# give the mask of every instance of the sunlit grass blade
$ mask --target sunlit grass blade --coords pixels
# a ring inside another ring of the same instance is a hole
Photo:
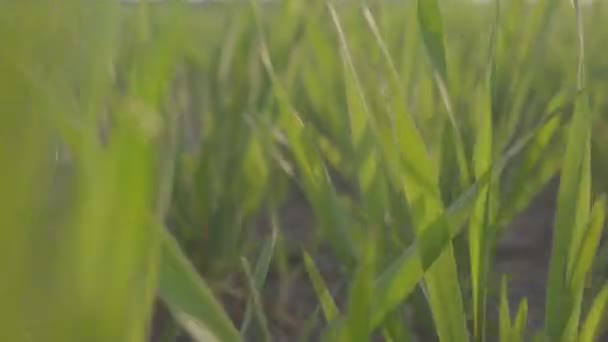
[[[203,335],[218,341],[236,342],[241,340],[238,332],[219,303],[205,283],[199,276],[186,257],[181,251],[178,244],[167,230],[162,229],[163,241],[161,263],[159,278],[159,293],[161,298],[167,305],[180,323],[194,336]]]
[[[316,294],[320,302],[323,313],[327,322],[332,322],[339,316],[339,310],[330,292],[325,283],[321,274],[315,265],[313,260],[307,252],[303,252],[303,258],[306,269]]]
[[[584,322],[579,337],[579,342],[591,342],[596,341],[597,336],[602,327],[602,320],[608,318],[608,285],[604,285],[600,292],[596,296]],[[606,331],[605,327],[603,330]]]

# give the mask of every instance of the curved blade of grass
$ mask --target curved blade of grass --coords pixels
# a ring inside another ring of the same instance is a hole
[[[323,313],[327,322],[332,322],[339,316],[339,311],[332,297],[330,292],[325,283],[313,260],[307,252],[303,251],[303,259],[307,272],[317,296],[320,302]]]
[[[221,306],[203,280],[198,275],[196,271],[181,250],[178,244],[166,229],[162,229],[162,253],[159,278],[159,294],[176,318],[192,336],[202,336],[224,342],[237,342],[241,340],[238,332]]]
[[[602,319],[608,316],[608,285],[604,285],[601,291],[597,295],[594,300],[590,310],[582,327],[579,339],[580,342],[591,342],[596,341],[596,337],[601,326]]]

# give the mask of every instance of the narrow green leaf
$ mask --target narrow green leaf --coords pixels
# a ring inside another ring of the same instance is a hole
[[[440,197],[437,187],[438,172],[430,160],[426,146],[421,134],[413,118],[407,110],[402,97],[405,91],[392,58],[381,35],[371,12],[367,9],[363,12],[367,22],[374,35],[383,55],[383,65],[389,77],[391,93],[391,106],[395,108],[394,123],[395,127],[391,135],[381,134],[378,139],[382,145],[383,161],[387,163],[397,184],[401,184],[405,176],[413,178],[408,188],[412,198],[416,198],[421,194],[425,193]]]
[[[437,0],[417,0],[418,10],[417,9],[419,23],[424,41],[430,56],[431,61],[442,79],[447,82],[447,72],[444,42],[442,18]]]
[[[444,35],[442,17],[438,2],[437,0],[417,0],[417,14],[421,35],[433,67],[435,72],[435,80],[442,100],[446,109],[452,127],[454,140],[454,150],[459,167],[461,182],[461,186],[465,187],[470,184],[470,180],[469,169],[466,157],[462,136],[459,128],[457,122],[448,92],[448,77],[446,59],[446,54],[444,44]]]
[[[483,334],[485,322],[486,279],[491,258],[490,253],[494,239],[494,233],[493,229],[495,212],[495,187],[492,179],[483,190],[483,195],[478,198],[469,229],[469,248],[471,268],[471,274],[473,305],[474,335],[475,340],[483,340]],[[481,177],[488,171],[493,162],[493,127],[491,103],[491,66],[484,80],[478,85],[477,98],[477,117],[478,125],[477,130],[478,134],[474,148],[474,171],[476,177]]]
[[[589,217],[591,184],[591,133],[592,117],[587,94],[577,98],[575,109],[569,132],[558,198],[558,207],[556,217],[556,224],[550,266],[546,311],[547,315],[546,322],[545,337],[555,341],[575,339],[578,331],[579,319],[584,288],[583,284],[575,284],[569,283],[569,276],[572,272],[571,266],[581,245]],[[578,47],[577,82],[577,90],[581,91],[584,87],[584,39],[582,13],[579,1],[575,1]],[[603,222],[604,208],[598,214]]]
[[[570,288],[567,283],[568,267],[580,245],[588,219],[590,194],[590,141],[589,137],[591,120],[587,97],[583,96],[577,100],[575,111],[569,131],[568,140],[564,162],[560,179],[560,187],[558,197],[558,207],[556,215],[556,224],[551,258],[546,310],[547,314],[546,331],[547,337],[554,340],[559,340],[563,338],[572,338],[575,327],[566,322],[578,318],[582,288]],[[564,331],[568,325],[570,331]]]
[[[276,222],[275,215],[272,215],[273,229],[272,236],[265,241],[257,261],[253,277],[254,277],[254,283],[256,291],[261,291],[267,275],[275,248],[278,228],[276,226]],[[248,302],[246,307],[245,314],[240,330],[241,336],[245,336],[252,316],[253,297]]]
[[[404,308],[400,310],[398,308],[386,318],[384,324],[383,334],[387,341],[400,342],[410,342],[415,340],[412,333],[410,324],[403,324],[408,321],[406,316],[408,308]]]
[[[569,275],[567,280],[571,288],[576,289],[583,288],[589,271],[590,271],[600,242],[605,219],[606,196],[602,195],[595,202],[591,212],[589,222],[577,252],[575,256],[570,259]]]
[[[245,258],[241,258],[242,266],[248,282],[251,299],[253,304],[252,305],[253,311],[260,328],[262,332],[263,338],[265,342],[270,342],[272,339],[268,326],[266,315],[264,314],[264,310],[263,306],[254,276],[252,273],[251,268],[248,262]]]
[[[503,275],[501,283],[500,297],[499,314],[499,334],[501,342],[511,342],[512,327],[509,304],[507,292],[507,281],[506,276]]]
[[[377,327],[391,310],[403,301],[413,290],[425,272],[419,256],[419,246],[415,242],[395,260],[389,265],[376,281],[376,291],[378,295],[375,300],[374,313],[372,327]],[[445,213],[451,237],[457,236],[463,228],[463,225],[469,217],[480,194],[482,189],[490,179],[492,173],[488,172],[471,186],[453,202]],[[534,139],[535,135],[531,134],[517,141],[491,169],[493,173],[499,174],[511,159],[518,155]],[[428,235],[432,238],[437,234],[432,233]],[[441,251],[439,250],[433,255],[438,256]],[[441,219],[436,217],[435,222]]]
[[[560,131],[562,121],[561,117],[553,116],[545,122],[540,124],[528,146],[523,152],[523,160],[511,182],[510,189],[505,192],[502,202],[505,205],[500,208],[498,222],[498,226],[504,226],[514,218],[516,214],[524,210],[530,203],[533,198],[558,172],[562,153],[557,149],[552,147],[556,138]]]
[[[420,245],[433,246],[435,243],[436,231],[444,229],[444,220],[450,228],[450,239],[442,241],[442,244],[434,246],[431,255],[429,251],[427,263],[432,264],[437,259],[451,239],[458,235],[474,206],[475,201],[480,194],[480,188],[485,183],[479,182],[472,186],[451,205],[443,217],[439,217],[424,230],[425,232],[418,239],[426,242],[416,242],[411,246],[399,257],[389,265],[376,281],[375,291],[377,295],[373,312],[372,327],[377,327],[388,313],[405,299],[414,289],[424,274],[425,270],[421,258]],[[487,181],[487,177],[482,180]]]
[[[322,309],[327,322],[333,322],[338,317],[339,311],[332,297],[330,292],[325,283],[313,260],[307,252],[303,251],[303,259],[307,272],[317,296],[321,304]]]
[[[513,326],[511,333],[511,342],[519,342],[524,341],[524,334],[526,330],[527,326],[528,314],[528,306],[527,299],[524,298],[520,303],[515,320],[515,324]]]
[[[608,285],[604,285],[600,292],[596,296],[590,310],[582,327],[579,339],[580,342],[591,342],[596,341],[597,333],[601,326],[602,319],[608,316]]]
[[[343,209],[340,205],[334,189],[329,179],[327,170],[319,152],[319,147],[315,144],[319,140],[315,131],[309,126],[305,126],[302,119],[290,101],[290,95],[280,81],[272,63],[269,50],[265,43],[265,38],[261,36],[262,46],[260,50],[262,62],[271,81],[273,94],[277,101],[279,110],[278,126],[284,130],[290,148],[302,173],[302,180],[304,188],[317,217],[322,220],[321,224],[328,232],[332,244],[338,256],[348,260],[354,256],[353,235],[346,232],[347,222],[347,217],[341,213]],[[261,20],[257,11],[257,6],[252,2],[257,14],[256,18],[261,32]]]
[[[162,229],[162,253],[159,278],[159,292],[160,296],[181,324],[194,336],[204,335],[207,341],[215,340],[225,342],[237,342],[241,340],[238,332],[203,280],[199,277],[196,271],[181,250],[178,244],[166,229]]]
[[[349,304],[346,321],[346,328],[349,334],[348,341],[357,341],[364,342],[369,340],[372,331],[371,308],[372,300],[374,293],[374,281],[376,257],[376,240],[374,232],[367,232],[367,237],[364,243],[362,257],[359,261],[359,265],[350,289]]]

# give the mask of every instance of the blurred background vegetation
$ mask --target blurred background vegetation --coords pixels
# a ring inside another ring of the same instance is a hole
[[[579,5],[576,1],[346,1],[208,2],[194,5],[181,1],[129,4],[110,1],[42,0],[0,1],[0,276],[0,341],[175,341],[186,338],[203,341],[314,340],[367,341],[373,336],[389,341],[521,340],[533,334],[548,341],[591,341],[600,334],[607,298],[608,257],[600,242],[608,183],[608,60],[603,49],[608,36],[606,0]],[[527,304],[502,302],[500,282],[492,281],[492,264],[497,243],[512,221],[555,176],[560,177],[556,232],[545,244],[554,246],[546,318],[543,326],[527,326]]]

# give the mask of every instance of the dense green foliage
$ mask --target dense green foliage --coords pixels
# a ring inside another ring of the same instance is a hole
[[[388,341],[409,341],[413,334],[402,309],[410,303],[441,341],[518,341],[532,333],[547,341],[591,341],[598,333],[608,305],[607,272],[589,287],[588,277],[593,267],[608,267],[595,259],[605,220],[608,161],[608,63],[603,51],[608,29],[600,19],[608,14],[608,4],[601,1],[580,7],[577,1],[517,0],[478,3],[454,0],[328,2],[319,0],[188,5],[179,1],[138,5],[70,0],[61,1],[3,1],[0,6],[0,216],[0,341],[145,341],[150,329],[154,298],[157,294],[182,328],[201,341],[237,341],[254,325],[266,340],[272,335],[260,293],[270,267],[285,269],[284,231],[275,218],[292,187],[301,190],[315,218],[313,241],[302,256],[325,318],[322,335],[329,341],[368,341],[371,334],[380,334]],[[526,331],[526,302],[512,318],[507,301],[508,282],[502,284],[498,323],[490,320],[488,301],[493,252],[506,224],[529,203],[533,195],[558,173],[560,184],[547,299],[547,314],[543,331]],[[330,247],[350,280],[346,307],[336,305],[313,258],[320,247]],[[220,301],[226,277],[240,273],[246,281],[247,298],[243,322],[230,321]],[[270,216],[273,233],[263,238],[255,225],[261,216]]]

